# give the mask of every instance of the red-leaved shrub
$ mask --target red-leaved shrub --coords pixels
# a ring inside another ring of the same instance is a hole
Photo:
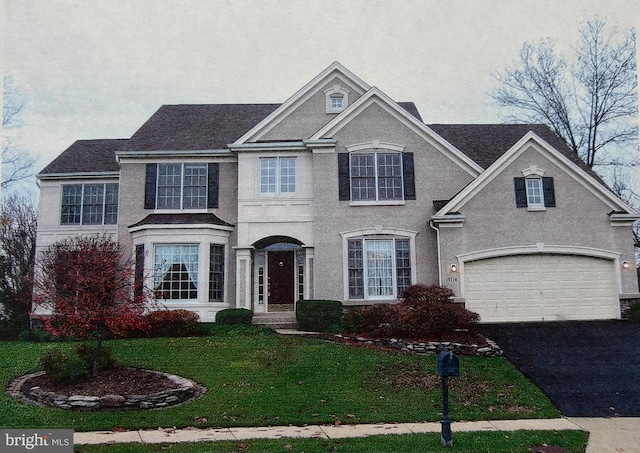
[[[417,284],[406,289],[400,296],[400,304],[379,304],[370,306],[363,309],[357,308],[345,314],[345,327],[352,332],[365,334],[381,338],[399,337],[406,338],[436,338],[447,332],[459,329],[472,331],[479,320],[479,314],[468,310],[451,300],[454,294],[449,288]]]
[[[203,334],[203,330],[199,321],[200,319],[199,315],[190,311],[182,309],[174,310],[159,310],[151,312],[146,315],[147,320],[150,326],[150,336],[155,337],[174,337],[197,336]]]
[[[459,329],[472,330],[479,320],[479,315],[452,301],[453,291],[445,287],[417,284],[406,289],[400,296],[401,303],[397,305],[397,329],[402,332],[404,336],[410,338],[422,337]]]

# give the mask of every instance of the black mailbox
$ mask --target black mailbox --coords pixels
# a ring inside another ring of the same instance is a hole
[[[443,377],[457,377],[460,375],[459,368],[459,361],[458,357],[449,351],[444,351],[439,353],[437,357],[437,374]]]

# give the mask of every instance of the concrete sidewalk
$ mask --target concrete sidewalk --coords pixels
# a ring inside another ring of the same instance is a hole
[[[604,418],[576,418],[572,417],[566,419],[570,422],[590,433],[587,449],[585,453],[633,453],[640,452],[640,418],[628,417]]]
[[[106,444],[136,442],[151,444],[232,440],[236,441],[252,439],[309,438],[335,439],[379,435],[427,433],[440,433],[440,422],[424,423],[374,424],[350,425],[311,425],[303,427],[298,426],[221,428],[201,429],[194,428],[180,429],[164,429],[117,432],[106,431],[100,432],[74,432],[74,444]],[[640,451],[640,418],[562,418],[558,419],[508,420],[465,422],[452,422],[452,432],[512,431],[521,430],[584,430],[590,433],[586,453],[628,453]]]
[[[410,423],[363,425],[321,425],[260,427],[256,428],[164,429],[117,432],[110,431],[74,433],[74,444],[94,444],[140,442],[147,444],[231,440],[295,438],[307,438],[340,439],[350,437],[361,437],[387,434],[440,433],[440,423]],[[640,439],[633,439],[633,435],[638,435],[638,430],[630,427],[638,427],[639,419],[582,419],[562,419],[530,420],[498,420],[471,422],[453,422],[451,426],[453,432],[540,430],[594,430],[597,449],[587,449],[587,452],[631,452],[633,447],[640,445]],[[617,420],[625,420],[623,428],[624,436],[615,436],[625,441],[633,441],[633,443],[617,443],[609,450],[607,437],[599,435],[603,428],[609,433],[615,433],[618,425]]]

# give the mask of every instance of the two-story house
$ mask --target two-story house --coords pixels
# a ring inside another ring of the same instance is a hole
[[[425,125],[413,103],[397,102],[335,62],[281,104],[201,105],[164,105],[127,140],[78,140],[38,175],[41,189],[37,244],[39,250],[66,236],[109,231],[135,258],[138,278],[145,280],[157,302],[167,307],[197,311],[203,321],[214,321],[216,312],[225,308],[247,308],[256,314],[292,308],[298,299],[335,299],[348,306],[395,301],[403,289],[414,283],[439,284],[452,288],[458,301],[480,314],[483,322],[619,318],[621,300],[639,297],[631,226],[640,216],[618,198],[544,125]]]

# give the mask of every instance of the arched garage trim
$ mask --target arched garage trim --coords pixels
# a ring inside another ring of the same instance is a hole
[[[516,246],[488,249],[461,254],[456,256],[461,266],[466,262],[483,259],[514,255],[537,254],[558,254],[594,257],[619,261],[620,253],[601,249],[575,246],[553,245],[538,243],[538,244],[526,246]]]

